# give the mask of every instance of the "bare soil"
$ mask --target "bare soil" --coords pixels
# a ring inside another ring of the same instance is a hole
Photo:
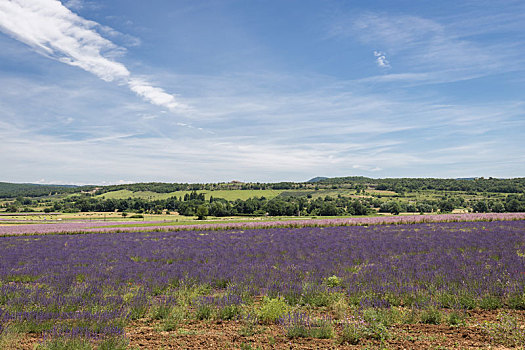
[[[188,321],[183,323],[175,330],[167,332],[159,329],[160,322],[143,319],[132,322],[126,329],[130,344],[129,349],[150,349],[154,350],[181,349],[311,349],[445,349],[513,349],[493,343],[481,326],[485,322],[498,322],[498,311],[487,311],[475,310],[469,312],[469,317],[466,325],[460,326],[417,324],[395,325],[389,329],[390,337],[382,342],[375,340],[362,340],[358,345],[341,344],[338,335],[332,339],[297,338],[293,339],[287,338],[281,326],[277,325],[256,325],[250,329],[247,324],[240,321]],[[12,349],[32,349],[42,340],[36,335],[29,334],[18,340]],[[511,311],[518,316],[525,317],[525,311]],[[340,328],[335,330],[340,335]],[[519,348],[525,348],[524,344]]]

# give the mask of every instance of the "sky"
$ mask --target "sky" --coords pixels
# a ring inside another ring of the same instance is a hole
[[[419,177],[525,177],[525,2],[521,0],[430,1],[266,0],[61,0],[0,0],[0,181],[63,184],[111,184],[135,182],[225,182],[233,180],[255,182],[304,181],[316,176]]]

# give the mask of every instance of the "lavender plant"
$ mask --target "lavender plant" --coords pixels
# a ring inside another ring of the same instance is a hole
[[[168,232],[139,232],[73,235],[0,236],[0,325],[16,325],[21,332],[45,333],[57,324],[67,328],[83,327],[103,337],[111,329],[122,329],[130,320],[144,317],[169,319],[173,307],[209,308],[210,316],[225,320],[235,318],[242,314],[242,305],[250,304],[260,296],[266,297],[263,302],[254,306],[259,322],[270,323],[287,313],[293,306],[337,308],[341,319],[348,307],[373,308],[386,311],[393,305],[418,310],[434,305],[438,308],[463,309],[481,307],[489,309],[505,307],[522,309],[525,304],[525,220],[504,221],[450,222],[408,224],[345,226],[316,227],[282,227],[249,229],[176,231]]]

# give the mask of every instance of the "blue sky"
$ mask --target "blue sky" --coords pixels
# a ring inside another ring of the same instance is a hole
[[[165,0],[140,1],[120,0],[0,0],[0,181],[69,184],[102,184],[132,182],[304,181],[315,176],[424,177],[525,177],[525,3],[521,1],[422,1],[248,0],[231,1]]]

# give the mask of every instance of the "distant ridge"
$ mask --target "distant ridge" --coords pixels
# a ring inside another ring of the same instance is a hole
[[[13,198],[22,195],[24,196],[35,197],[55,193],[65,193],[73,191],[78,187],[74,185],[55,185],[45,184],[17,183],[12,183],[0,182],[0,197],[9,198]]]
[[[313,183],[321,181],[328,179],[328,177],[315,177],[311,179],[305,182],[309,183]]]

